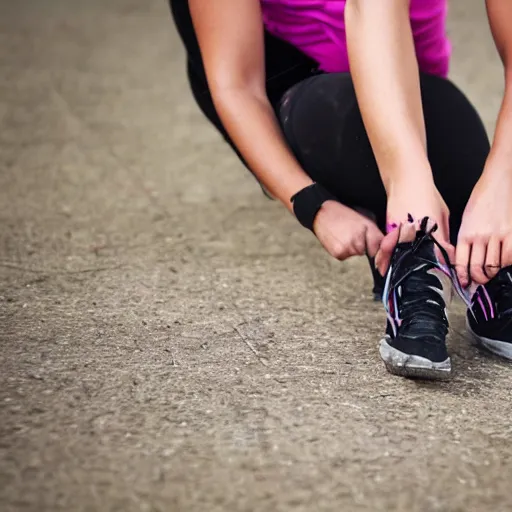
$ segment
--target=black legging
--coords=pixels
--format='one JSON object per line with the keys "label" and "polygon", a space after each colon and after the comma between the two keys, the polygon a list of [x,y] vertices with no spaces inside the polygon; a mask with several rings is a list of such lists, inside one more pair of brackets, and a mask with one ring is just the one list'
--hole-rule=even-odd
{"label": "black legging", "polygon": [[[304,80],[291,88],[283,96],[277,113],[286,139],[306,173],[314,180],[320,183],[338,198],[344,205],[367,210],[375,216],[378,225],[384,232],[386,223],[386,194],[358,106],[352,80],[348,73],[318,75]],[[450,210],[450,230],[452,243],[456,242],[463,212],[474,186],[481,175],[490,147],[484,126],[478,114],[464,94],[449,81],[438,77],[422,74],[420,80],[427,139],[428,155],[436,185]]]}

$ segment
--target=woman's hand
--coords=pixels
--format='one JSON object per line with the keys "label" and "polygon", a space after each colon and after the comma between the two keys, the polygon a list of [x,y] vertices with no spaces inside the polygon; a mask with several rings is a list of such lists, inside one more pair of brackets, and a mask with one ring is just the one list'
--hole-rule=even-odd
{"label": "woman's hand", "polygon": [[456,269],[462,286],[466,287],[472,281],[483,284],[496,275],[500,268],[512,264],[512,175],[508,173],[484,173],[474,189],[464,213],[461,227],[458,236],[456,252]]}
{"label": "woman's hand", "polygon": [[[410,214],[419,228],[419,224],[424,217],[429,217],[430,221],[439,225],[434,237],[447,252],[449,257],[453,262],[455,250],[449,241],[449,211],[446,204],[433,182],[421,183],[417,181],[413,182],[402,182],[391,185],[389,194],[387,211],[388,223],[388,233],[383,240],[375,261],[376,267],[383,276],[388,269],[395,246],[398,242],[399,232],[399,226],[407,224]],[[442,261],[439,251],[436,256]]]}
{"label": "woman's hand", "polygon": [[498,118],[492,147],[483,173],[473,191],[464,213],[458,237],[456,253],[456,269],[462,286],[467,286],[473,281],[479,284],[483,284],[496,275],[499,269],[512,264],[512,148],[510,142],[512,135],[512,34],[511,28],[512,3],[498,0],[487,0],[487,8],[493,36],[504,65],[505,77],[505,92]]}
{"label": "woman's hand", "polygon": [[374,222],[346,206],[336,201],[329,200],[324,203],[316,216],[313,227],[316,236],[329,254],[339,260],[344,260],[352,256],[368,254],[370,257],[374,257],[379,248],[383,235]]}

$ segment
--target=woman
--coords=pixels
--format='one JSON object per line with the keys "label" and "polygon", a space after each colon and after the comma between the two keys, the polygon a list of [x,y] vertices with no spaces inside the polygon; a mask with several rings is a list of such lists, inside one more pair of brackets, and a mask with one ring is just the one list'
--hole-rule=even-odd
{"label": "woman", "polygon": [[[389,372],[407,376],[444,378],[450,375],[451,365],[445,342],[448,329],[442,283],[434,269],[441,267],[436,256],[436,243],[444,256],[454,258],[461,286],[479,283],[468,311],[469,327],[485,347],[512,360],[512,331],[509,320],[512,307],[512,144],[512,32],[512,2],[487,0],[490,25],[505,66],[507,86],[492,149],[479,116],[465,96],[447,79],[450,49],[445,30],[446,0],[220,0],[171,0],[172,12],[188,53],[188,75],[197,103],[272,197],[277,198],[305,227],[311,230],[329,253],[340,260],[364,253],[375,260],[381,274],[386,274],[384,298],[388,314],[388,328],[379,350]],[[435,241],[427,217],[438,226]]]}

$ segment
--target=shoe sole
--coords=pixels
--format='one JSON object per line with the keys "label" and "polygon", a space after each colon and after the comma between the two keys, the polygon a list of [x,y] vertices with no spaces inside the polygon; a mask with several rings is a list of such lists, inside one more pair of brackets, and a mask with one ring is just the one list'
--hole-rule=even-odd
{"label": "shoe sole", "polygon": [[448,357],[445,361],[439,362],[434,362],[420,356],[407,354],[400,351],[391,346],[388,342],[391,339],[387,336],[381,340],[379,349],[380,355],[389,373],[404,377],[417,379],[438,380],[449,380],[452,375],[451,359]]}
{"label": "shoe sole", "polygon": [[496,355],[506,359],[512,362],[512,344],[505,342],[484,337],[480,336],[473,331],[470,325],[468,320],[466,318],[466,325],[468,330],[473,337],[476,341],[479,346]]}

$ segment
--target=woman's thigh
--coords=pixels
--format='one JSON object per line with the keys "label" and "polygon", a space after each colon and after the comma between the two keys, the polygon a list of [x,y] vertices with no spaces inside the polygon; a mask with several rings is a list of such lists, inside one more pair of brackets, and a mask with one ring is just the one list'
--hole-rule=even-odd
{"label": "woman's thigh", "polygon": [[[344,73],[320,75],[310,78],[293,87],[283,96],[278,114],[285,137],[306,172],[315,180],[323,184],[345,204],[366,209],[374,213],[382,229],[385,225],[386,196],[373,152],[364,127],[350,74]],[[489,149],[489,142],[480,118],[468,99],[449,80],[421,74],[422,100],[426,126],[428,153],[435,182],[452,212],[452,235],[456,236],[462,212],[472,190],[482,171]]]}
{"label": "woman's thigh", "polygon": [[490,148],[489,140],[481,118],[469,100],[452,82],[434,76],[424,75],[422,79],[422,98],[427,138],[428,155],[436,185],[449,207],[452,241],[455,243],[464,210],[473,189],[482,174]]}

